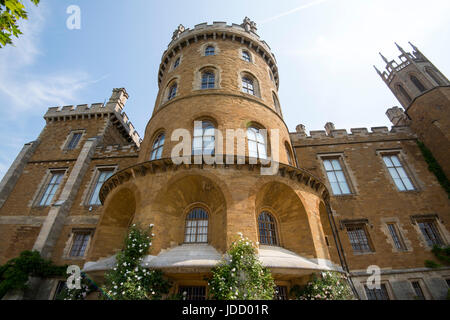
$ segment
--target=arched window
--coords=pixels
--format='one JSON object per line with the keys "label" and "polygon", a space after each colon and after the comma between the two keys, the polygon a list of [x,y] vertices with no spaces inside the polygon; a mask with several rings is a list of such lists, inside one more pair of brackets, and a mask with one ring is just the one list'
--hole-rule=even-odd
{"label": "arched window", "polygon": [[275,220],[271,214],[268,212],[264,211],[258,216],[259,239],[260,244],[271,245],[278,245],[279,243],[278,242],[276,228],[276,224]]}
{"label": "arched window", "polygon": [[273,93],[273,98],[275,109],[277,113],[281,114],[281,111],[279,101],[275,93]]}
{"label": "arched window", "polygon": [[205,71],[207,72],[202,73],[202,82],[201,87],[202,89],[206,89],[215,88],[215,76],[214,72],[210,71]]}
{"label": "arched window", "polygon": [[262,159],[266,159],[267,157],[266,141],[265,136],[261,133],[261,129],[254,127],[250,127],[247,129],[248,147],[249,153],[249,157],[259,158]]}
{"label": "arched window", "polygon": [[206,210],[202,208],[199,207],[192,209],[189,213],[186,218],[185,233],[185,243],[207,243],[208,239],[208,214]]}
{"label": "arched window", "polygon": [[444,85],[441,79],[436,75],[435,71],[430,68],[426,68],[426,71],[431,78],[436,82],[436,84],[441,86]]}
{"label": "arched window", "polygon": [[173,67],[173,69],[177,68],[180,63],[180,57],[178,57],[175,61]]}
{"label": "arched window", "polygon": [[411,80],[420,92],[422,92],[426,91],[426,88],[425,87],[419,79],[413,75],[411,75],[410,78]]}
{"label": "arched window", "polygon": [[412,100],[410,96],[407,92],[403,87],[403,86],[399,84],[398,86],[397,84],[397,88],[399,92],[403,95],[408,102],[411,102]]}
{"label": "arched window", "polygon": [[243,52],[242,50],[242,58],[244,61],[251,62],[251,56],[249,52],[244,50]]}
{"label": "arched window", "polygon": [[242,77],[242,90],[245,94],[246,93],[253,95],[257,95],[255,93],[254,80],[247,76],[243,76],[245,77]]}
{"label": "arched window", "polygon": [[177,83],[174,83],[170,88],[168,95],[168,100],[169,100],[173,99],[176,95],[177,91]]}
{"label": "arched window", "polygon": [[215,47],[213,46],[207,46],[205,50],[205,56],[208,56],[215,55]]}
{"label": "arched window", "polygon": [[160,159],[162,154],[164,143],[165,138],[165,134],[164,133],[160,133],[154,141],[152,147],[151,155],[150,160],[155,160]]}
{"label": "arched window", "polygon": [[193,150],[193,154],[196,155],[206,154],[210,155],[214,155],[215,151],[215,127],[213,123],[209,121],[196,121],[194,127]]}
{"label": "arched window", "polygon": [[293,165],[292,157],[291,154],[290,149],[288,144],[286,142],[285,146],[287,157],[289,165]]}

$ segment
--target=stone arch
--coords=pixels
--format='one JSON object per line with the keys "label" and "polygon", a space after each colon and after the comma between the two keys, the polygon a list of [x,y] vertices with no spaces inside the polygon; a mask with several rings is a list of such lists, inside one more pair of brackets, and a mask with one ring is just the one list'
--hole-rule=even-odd
{"label": "stone arch", "polygon": [[312,234],[309,221],[305,207],[299,195],[294,191],[292,187],[279,181],[271,181],[263,185],[258,191],[255,198],[255,220],[261,211],[267,208],[271,208],[271,212],[278,223],[279,237],[280,246],[295,252],[300,255],[308,257],[316,257],[315,247],[312,238]]}
{"label": "stone arch", "polygon": [[95,233],[92,246],[93,250],[89,255],[89,260],[95,260],[113,255],[122,249],[124,240],[128,229],[131,224],[140,205],[140,194],[136,186],[132,183],[127,183],[111,193],[108,197],[104,205],[104,209]]}
{"label": "stone arch", "polygon": [[158,235],[155,239],[155,246],[159,246],[163,249],[173,245],[180,245],[184,243],[185,219],[187,210],[198,204],[203,207],[207,208],[209,216],[208,237],[208,244],[224,252],[226,244],[226,220],[227,204],[224,193],[219,185],[212,179],[201,173],[183,172],[170,179],[155,195],[148,207],[143,210],[140,217],[148,223],[154,223],[157,227],[154,233]]}

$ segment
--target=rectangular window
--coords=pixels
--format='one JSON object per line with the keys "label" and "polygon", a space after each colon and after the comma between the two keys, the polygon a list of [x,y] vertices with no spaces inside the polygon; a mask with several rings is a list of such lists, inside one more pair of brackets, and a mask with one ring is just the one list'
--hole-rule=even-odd
{"label": "rectangular window", "polygon": [[53,300],[56,300],[61,293],[67,286],[67,285],[66,281],[58,281],[58,282],[53,298]]}
{"label": "rectangular window", "polygon": [[415,293],[418,300],[425,300],[425,297],[423,291],[419,282],[420,281],[412,281],[411,283],[413,287]]}
{"label": "rectangular window", "polygon": [[330,184],[334,195],[340,195],[351,194],[350,188],[347,183],[345,175],[339,160],[338,157],[334,159],[324,159],[323,161],[327,176],[328,180]]}
{"label": "rectangular window", "polygon": [[72,257],[83,257],[90,239],[91,233],[91,231],[76,231],[78,232],[74,232],[73,237],[72,245],[71,247],[69,256]]}
{"label": "rectangular window", "polygon": [[406,247],[396,225],[397,224],[391,223],[387,224],[387,225],[392,238],[395,246],[398,250],[406,250]]}
{"label": "rectangular window", "polygon": [[397,155],[384,155],[382,158],[391,176],[399,191],[410,191],[415,189],[411,181],[403,167]]}
{"label": "rectangular window", "polygon": [[64,172],[62,171],[53,171],[52,170],[50,179],[43,193],[39,202],[39,206],[47,206],[51,204],[52,200],[58,189],[62,179]]}
{"label": "rectangular window", "polygon": [[101,203],[99,197],[99,192],[103,184],[108,178],[112,176],[114,169],[99,169],[97,179],[96,177],[96,182],[92,190],[91,197],[90,195],[89,205],[101,205]]}
{"label": "rectangular window", "polygon": [[354,225],[348,225],[347,228],[347,232],[349,237],[350,243],[353,249],[354,253],[359,253],[372,252],[372,251],[366,231],[365,225],[361,224],[356,224]]}
{"label": "rectangular window", "polygon": [[276,286],[275,295],[274,300],[288,300],[287,289],[287,287],[285,286]]}
{"label": "rectangular window", "polygon": [[206,287],[204,286],[180,286],[179,289],[179,294],[182,298],[184,300],[206,300]]}
{"label": "rectangular window", "polygon": [[420,229],[426,241],[428,246],[432,247],[435,245],[441,246],[444,245],[444,244],[435,223],[435,221],[431,220],[422,220],[424,221],[419,221],[417,222]]}
{"label": "rectangular window", "polygon": [[390,300],[387,289],[385,284],[380,284],[380,288],[379,289],[373,288],[375,289],[370,289],[366,286],[364,286],[365,290],[368,300]]}
{"label": "rectangular window", "polygon": [[74,132],[76,133],[72,133],[71,139],[67,145],[67,150],[71,150],[75,149],[82,135],[82,133],[80,132]]}

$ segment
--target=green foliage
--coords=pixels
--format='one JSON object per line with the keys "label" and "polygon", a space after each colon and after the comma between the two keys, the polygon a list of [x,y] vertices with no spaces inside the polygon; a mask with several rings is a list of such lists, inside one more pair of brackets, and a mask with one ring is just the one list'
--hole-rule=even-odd
{"label": "green foliage", "polygon": [[434,261],[430,260],[425,260],[425,267],[430,268],[439,268],[443,266],[439,264]]}
{"label": "green foliage", "polygon": [[143,258],[147,253],[151,245],[152,236],[151,231],[154,225],[150,225],[148,229],[144,230],[134,224],[130,229],[125,241],[125,247],[121,252],[116,255],[117,263],[115,267],[105,275],[106,283],[102,291],[105,299],[120,300],[155,300],[162,299],[163,294],[168,294],[171,284],[169,281],[164,278],[163,273],[159,270],[150,270],[141,266]]}
{"label": "green foliage", "polygon": [[216,267],[212,269],[212,277],[208,282],[210,295],[213,299],[222,300],[273,300],[275,284],[269,269],[262,266],[257,256],[256,248],[251,241],[240,234],[240,238],[233,242],[225,257]]}
{"label": "green foliage", "polygon": [[436,258],[442,262],[447,265],[450,265],[450,246],[443,247],[435,246],[437,245],[433,246],[432,252],[436,257]]}
{"label": "green foliage", "polygon": [[[18,37],[21,32],[18,26],[18,19],[28,19],[27,13],[25,10],[25,6],[18,0],[0,0],[0,48],[8,44],[12,43],[11,37],[13,36]],[[39,0],[29,0],[36,5],[41,1]]]}
{"label": "green foliage", "polygon": [[337,272],[322,272],[320,276],[315,275],[314,273],[312,281],[308,282],[306,286],[302,287],[298,286],[294,286],[290,291],[290,295],[299,300],[354,300],[355,297],[347,280],[347,277]]}
{"label": "green foliage", "polygon": [[9,290],[22,289],[26,289],[29,277],[37,277],[46,278],[56,276],[63,276],[68,266],[56,266],[49,260],[43,259],[38,251],[22,251],[19,256],[10,260],[0,267],[0,300]]}
{"label": "green foliage", "polygon": [[438,181],[447,193],[449,198],[450,198],[450,182],[446,176],[442,168],[436,160],[431,152],[421,141],[417,141],[418,146],[422,153],[426,162],[427,162],[429,171],[433,173],[436,177]]}

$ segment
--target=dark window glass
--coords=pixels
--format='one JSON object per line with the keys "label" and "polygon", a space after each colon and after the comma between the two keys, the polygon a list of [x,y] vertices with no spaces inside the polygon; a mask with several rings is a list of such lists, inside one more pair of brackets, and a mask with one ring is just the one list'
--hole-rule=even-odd
{"label": "dark window glass", "polygon": [[90,238],[90,232],[75,232],[73,238],[73,242],[72,247],[70,251],[70,257],[83,257],[85,253],[86,248]]}
{"label": "dark window glass", "polygon": [[412,100],[410,96],[407,92],[403,87],[404,86],[398,85],[397,84],[397,88],[400,93],[405,97],[408,102],[411,102]]}
{"label": "dark window glass", "polygon": [[201,126],[197,126],[194,128],[193,147],[193,154],[196,155],[206,154],[210,155],[214,155],[215,151],[215,127],[211,122],[207,121],[201,121]]}
{"label": "dark window glass", "polygon": [[212,72],[204,72],[202,75],[202,82],[201,87],[202,89],[206,89],[215,88],[215,74]]}
{"label": "dark window glass", "polygon": [[168,100],[169,100],[173,99],[176,95],[177,89],[177,84],[173,84],[175,85],[172,85],[169,91]]}
{"label": "dark window glass", "polygon": [[178,57],[175,61],[173,67],[173,69],[177,68],[180,63],[180,57]]}
{"label": "dark window glass", "polygon": [[265,211],[260,214],[258,218],[259,234],[260,244],[273,245],[278,245],[278,242],[276,228],[276,224],[275,220],[271,214]]}
{"label": "dark window glass", "polygon": [[248,143],[249,157],[251,157],[263,159],[267,159],[266,137],[265,136],[261,129],[254,127],[249,127],[247,130],[247,137]]}
{"label": "dark window glass", "polygon": [[433,247],[434,245],[441,246],[444,244],[442,240],[434,222],[435,221],[421,221],[417,223],[419,227],[428,245],[428,246]]}
{"label": "dark window glass", "polygon": [[165,137],[164,133],[161,133],[155,140],[152,147],[151,157],[150,160],[156,160],[161,158],[164,144],[165,138]]}
{"label": "dark window glass", "polygon": [[287,289],[287,287],[285,286],[276,286],[274,300],[288,300]]}
{"label": "dark window glass", "polygon": [[250,52],[244,51],[243,50],[242,55],[243,60],[248,61],[246,62],[251,62],[251,57],[249,53]]}
{"label": "dark window glass", "polygon": [[99,192],[103,184],[108,178],[112,176],[114,170],[112,169],[107,169],[103,170],[99,170],[98,176],[90,198],[89,205],[101,205],[101,202],[99,198]]}
{"label": "dark window glass", "polygon": [[181,295],[182,299],[185,300],[206,300],[206,287],[202,286],[180,286],[179,289],[179,295]]}
{"label": "dark window glass", "polygon": [[67,146],[68,151],[69,150],[71,150],[75,149],[82,135],[82,133],[73,133],[71,138]]}
{"label": "dark window glass", "polygon": [[365,288],[365,290],[368,300],[390,300],[385,284],[381,284],[380,287],[380,289],[370,289],[366,286],[364,286]]}
{"label": "dark window glass", "polygon": [[348,226],[347,227],[347,232],[349,237],[350,243],[352,247],[354,252],[357,253],[372,252],[369,242],[364,225],[350,225]]}
{"label": "dark window glass", "polygon": [[39,206],[49,206],[53,198],[57,191],[62,179],[64,172],[53,172],[52,171],[50,180],[47,185],[39,203]]}
{"label": "dark window glass", "polygon": [[205,56],[210,56],[215,54],[215,48],[212,46],[208,46],[205,50]]}
{"label": "dark window glass", "polygon": [[193,208],[189,213],[186,219],[185,236],[185,243],[207,243],[208,237],[208,213],[202,208]]}
{"label": "dark window glass", "polygon": [[411,181],[397,155],[387,155],[382,157],[385,163],[391,176],[395,183],[399,191],[411,191],[415,189]]}
{"label": "dark window glass", "polygon": [[66,281],[59,281],[56,288],[54,296],[53,295],[53,300],[57,299],[58,297],[61,293],[67,286],[67,285]]}
{"label": "dark window glass", "polygon": [[388,224],[388,228],[392,238],[394,242],[395,247],[400,250],[405,250],[405,246],[403,242],[395,224]]}
{"label": "dark window glass", "polygon": [[425,297],[423,291],[419,282],[420,281],[413,281],[411,282],[415,293],[418,300],[425,300]]}
{"label": "dark window glass", "polygon": [[418,77],[412,76],[410,78],[411,80],[420,92],[422,92],[426,91],[426,89],[422,83],[419,79],[416,78]]}
{"label": "dark window glass", "polygon": [[341,166],[339,158],[333,159],[324,159],[323,162],[329,182],[331,186],[334,195],[341,195],[352,194],[349,187],[343,170]]}
{"label": "dark window glass", "polygon": [[245,93],[252,94],[250,95],[255,95],[254,83],[253,80],[247,77],[243,77],[242,80],[242,91]]}

